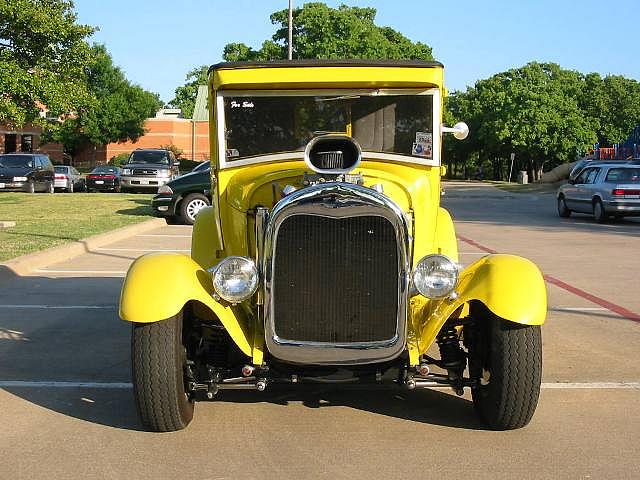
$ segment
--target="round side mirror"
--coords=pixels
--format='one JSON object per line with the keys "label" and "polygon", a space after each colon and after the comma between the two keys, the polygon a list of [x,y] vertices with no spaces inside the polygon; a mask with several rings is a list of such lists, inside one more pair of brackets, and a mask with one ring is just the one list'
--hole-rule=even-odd
{"label": "round side mirror", "polygon": [[459,140],[463,140],[467,138],[469,133],[469,129],[468,125],[464,122],[459,122],[454,125],[453,130],[454,128],[453,134],[455,138]]}

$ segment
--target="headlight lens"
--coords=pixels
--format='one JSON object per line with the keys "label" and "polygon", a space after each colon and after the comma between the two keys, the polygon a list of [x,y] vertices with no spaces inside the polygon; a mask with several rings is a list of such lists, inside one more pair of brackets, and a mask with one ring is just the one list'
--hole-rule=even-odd
{"label": "headlight lens", "polygon": [[13,181],[16,182],[22,182],[27,181],[27,177],[21,176],[19,177],[13,177]]}
{"label": "headlight lens", "polygon": [[257,289],[258,283],[258,274],[256,266],[253,260],[245,257],[232,256],[224,259],[217,265],[211,269],[214,289],[217,294],[223,299],[233,304],[238,303],[251,297]]}
{"label": "headlight lens", "polygon": [[413,272],[413,282],[415,287],[419,293],[428,298],[441,298],[446,296],[452,292],[455,288],[458,280],[459,269],[457,264],[444,255],[435,254],[426,256],[419,261]]}
{"label": "headlight lens", "polygon": [[163,194],[172,195],[173,193],[173,192],[171,188],[165,184],[165,185],[160,186],[158,189],[158,194]]}
{"label": "headlight lens", "polygon": [[130,175],[132,174],[132,170],[128,168],[126,168],[122,170],[122,174],[125,175]]}
{"label": "headlight lens", "polygon": [[170,170],[162,169],[158,171],[159,175],[159,176],[164,177],[170,177],[172,173]]}

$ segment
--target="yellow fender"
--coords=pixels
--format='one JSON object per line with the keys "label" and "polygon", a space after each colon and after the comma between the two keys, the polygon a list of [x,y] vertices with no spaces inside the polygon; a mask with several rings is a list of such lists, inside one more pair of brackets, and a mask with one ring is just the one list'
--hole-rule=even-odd
{"label": "yellow fender", "polygon": [[425,321],[418,339],[418,349],[422,354],[431,346],[442,326],[457,310],[474,300],[482,302],[489,310],[502,319],[516,323],[527,325],[541,325],[546,321],[547,301],[546,287],[542,274],[536,265],[529,260],[519,256],[503,254],[495,254],[483,257],[462,271],[456,290],[457,298],[448,298],[424,303],[419,316]]}
{"label": "yellow fender", "polygon": [[242,352],[249,356],[252,356],[252,346],[249,340],[253,338],[246,320],[240,316],[240,310],[218,303],[211,295],[213,289],[211,275],[200,267],[201,266],[188,256],[175,253],[152,253],[141,256],[130,266],[122,288],[119,313],[122,320],[138,323],[149,323],[165,320],[177,314],[188,301],[194,300],[199,302],[210,310],[219,320]]}

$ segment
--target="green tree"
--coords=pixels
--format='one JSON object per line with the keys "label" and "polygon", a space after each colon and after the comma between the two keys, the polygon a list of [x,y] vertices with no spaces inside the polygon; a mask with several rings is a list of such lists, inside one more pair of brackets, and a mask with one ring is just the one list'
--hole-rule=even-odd
{"label": "green tree", "polygon": [[557,64],[532,62],[522,67],[499,73],[487,79],[478,81],[473,88],[457,95],[457,113],[466,113],[471,132],[477,136],[473,144],[479,163],[488,162],[495,172],[506,171],[505,167],[511,152],[516,154],[517,168],[528,170],[533,180],[538,179],[545,165],[553,166],[574,159],[577,154],[584,153],[595,141],[599,123],[585,114],[580,104],[585,88],[584,76],[577,72],[561,69]]}
{"label": "green tree", "polygon": [[[392,28],[375,26],[376,9],[370,8],[350,7],[342,4],[337,10],[322,3],[307,3],[301,8],[293,9],[293,58],[302,59],[352,59],[356,58],[371,59],[410,59],[433,60],[432,48],[420,42],[414,43]],[[270,60],[285,59],[287,55],[288,21],[288,9],[273,13],[270,17],[272,24],[279,26],[271,40],[266,40],[259,50],[255,50],[242,43],[230,43],[225,46],[223,56],[226,61],[261,60]]]}
{"label": "green tree", "polygon": [[181,108],[184,118],[191,118],[193,114],[196,99],[199,85],[206,85],[208,80],[208,66],[203,65],[188,72],[185,85],[179,87],[175,89],[175,96],[173,100],[171,100],[170,105],[176,108]]}
{"label": "green tree", "polygon": [[585,76],[585,87],[581,100],[581,105],[586,114],[598,125],[597,134],[597,141],[604,146],[622,142],[627,138],[635,126],[640,125],[640,82],[620,76],[608,76],[603,79],[596,72]]}
{"label": "green tree", "polygon": [[130,83],[119,68],[114,65],[105,47],[101,45],[93,45],[92,50],[92,60],[88,65],[85,72],[88,89],[92,99],[90,108],[83,109],[65,120],[53,139],[63,143],[66,151],[72,155],[88,145],[103,145],[114,142],[134,141],[144,134],[144,121],[162,106],[158,96]]}
{"label": "green tree", "polygon": [[78,24],[72,0],[2,0],[0,4],[0,93],[0,122],[10,123],[18,127],[30,122],[44,123],[39,114],[43,105],[55,116],[77,110],[88,104],[90,100],[84,80],[84,67],[91,54],[85,39],[95,31],[94,27]]}

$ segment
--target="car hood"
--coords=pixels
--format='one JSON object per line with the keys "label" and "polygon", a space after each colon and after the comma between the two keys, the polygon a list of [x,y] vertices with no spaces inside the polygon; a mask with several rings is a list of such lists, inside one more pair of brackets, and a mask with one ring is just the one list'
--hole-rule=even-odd
{"label": "car hood", "polygon": [[5,176],[13,177],[18,176],[25,176],[34,170],[33,168],[25,167],[0,167],[0,175]]}

